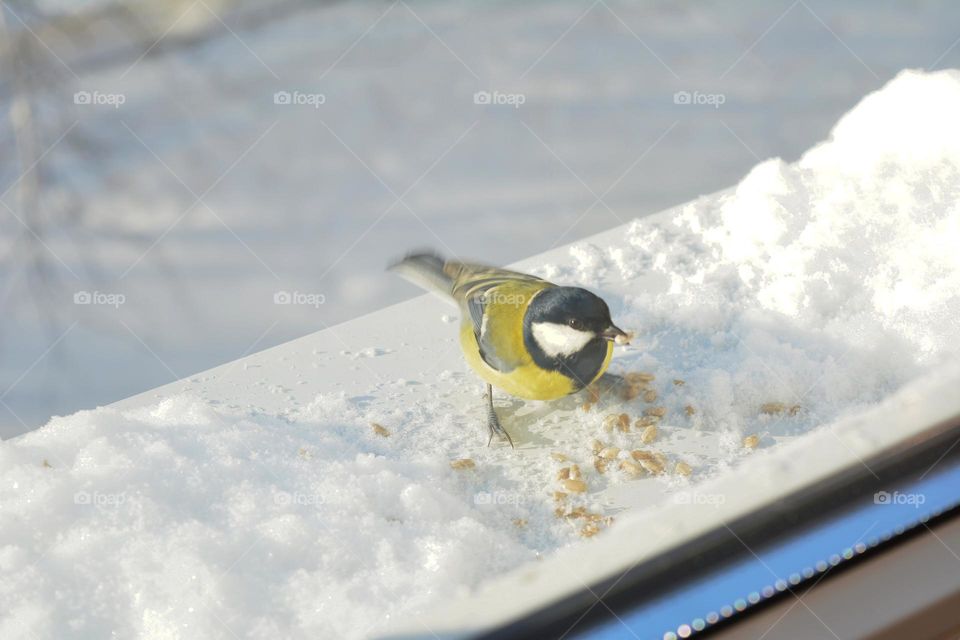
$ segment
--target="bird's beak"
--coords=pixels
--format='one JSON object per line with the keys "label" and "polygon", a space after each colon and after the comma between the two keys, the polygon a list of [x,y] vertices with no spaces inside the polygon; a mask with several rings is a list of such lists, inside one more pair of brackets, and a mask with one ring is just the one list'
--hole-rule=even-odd
{"label": "bird's beak", "polygon": [[617,327],[611,324],[610,326],[603,331],[600,335],[603,339],[614,342],[618,344],[628,344],[631,336]]}

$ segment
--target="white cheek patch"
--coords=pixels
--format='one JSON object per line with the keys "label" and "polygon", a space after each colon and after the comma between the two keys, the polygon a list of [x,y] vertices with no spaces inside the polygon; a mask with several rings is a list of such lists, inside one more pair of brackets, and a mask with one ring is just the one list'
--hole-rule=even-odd
{"label": "white cheek patch", "polygon": [[563,324],[541,322],[531,324],[532,337],[541,348],[549,357],[568,356],[578,352],[596,336],[593,332],[578,330]]}

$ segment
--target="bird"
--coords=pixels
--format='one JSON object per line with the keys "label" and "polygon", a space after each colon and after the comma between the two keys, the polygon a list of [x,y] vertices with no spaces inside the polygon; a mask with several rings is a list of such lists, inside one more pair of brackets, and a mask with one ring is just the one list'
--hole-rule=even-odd
{"label": "bird", "polygon": [[613,323],[608,306],[602,298],[584,288],[572,286],[559,286],[533,275],[480,264],[445,259],[432,251],[410,253],[389,266],[388,270],[455,303],[461,309],[460,345],[466,361],[486,384],[488,447],[495,435],[515,446],[512,439],[500,422],[493,403],[493,387],[522,399],[552,400],[580,391],[604,374],[612,358],[613,344],[628,344],[631,336]]}

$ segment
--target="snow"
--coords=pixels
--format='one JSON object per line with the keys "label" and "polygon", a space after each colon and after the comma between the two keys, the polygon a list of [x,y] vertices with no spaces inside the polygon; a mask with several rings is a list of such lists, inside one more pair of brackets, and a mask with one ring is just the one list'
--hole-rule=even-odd
{"label": "snow", "polygon": [[[756,454],[748,464],[672,493],[671,499],[625,514],[605,533],[601,544],[567,545],[541,562],[528,564],[484,583],[468,596],[448,604],[429,614],[411,616],[397,624],[394,637],[430,637],[422,631],[426,627],[439,637],[466,637],[517,620],[531,611],[582,591],[584,586],[616,580],[628,570],[685,541],[696,538],[769,504],[776,496],[791,493],[870,458],[875,452],[920,437],[929,425],[941,424],[959,415],[960,401],[954,392],[960,383],[960,366],[954,363],[912,382],[871,409],[834,422],[784,446]],[[806,576],[823,571],[813,559],[797,557],[797,561],[811,563],[795,567]],[[871,546],[883,539],[884,533],[867,530],[860,541]],[[748,595],[746,587],[743,593],[726,595],[731,599]],[[709,610],[690,613],[706,618]],[[773,573],[763,577],[774,583]],[[486,612],[480,620],[476,611]]]}
{"label": "snow", "polygon": [[[559,282],[591,285],[609,301],[617,325],[637,332],[631,347],[618,348],[612,368],[619,372],[652,371],[656,402],[605,397],[585,412],[582,397],[535,404],[496,398],[502,419],[519,448],[485,447],[481,386],[461,362],[448,308],[433,298],[418,298],[114,405],[55,419],[38,430],[0,444],[0,637],[363,637],[387,632],[400,619],[418,621],[452,597],[472,595],[490,579],[545,558],[615,551],[602,543],[627,534],[639,518],[661,517],[646,552],[705,525],[701,505],[685,505],[698,524],[665,518],[681,494],[729,495],[731,504],[708,504],[712,511],[755,506],[809,477],[906,435],[878,418],[908,407],[923,419],[958,408],[947,391],[956,382],[960,303],[960,211],[960,133],[952,116],[960,110],[960,72],[904,72],[847,114],[826,140],[791,165],[776,159],[760,163],[734,188],[520,263]],[[589,491],[563,503],[597,514],[598,539],[583,539],[587,519],[556,516],[557,471],[571,462],[579,464]],[[654,443],[641,444],[637,430],[605,432],[605,415],[626,412],[634,419],[655,405],[666,408]],[[666,475],[635,480],[616,466],[638,448],[661,452],[670,461]],[[596,438],[623,450],[604,474],[595,469],[589,441]],[[735,496],[715,488],[732,477],[746,487]],[[679,460],[692,467],[690,478],[671,471]],[[744,436],[758,435],[758,451],[743,446]],[[566,453],[570,462],[556,462],[550,452]]]}

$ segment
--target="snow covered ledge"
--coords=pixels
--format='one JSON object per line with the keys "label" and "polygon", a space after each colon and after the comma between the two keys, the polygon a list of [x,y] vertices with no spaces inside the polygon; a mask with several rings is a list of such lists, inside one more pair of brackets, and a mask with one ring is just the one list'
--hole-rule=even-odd
{"label": "snow covered ledge", "polygon": [[[485,446],[481,388],[460,359],[451,309],[432,297],[418,298],[101,409],[62,418],[0,446],[0,637],[345,637],[399,633],[460,635],[516,617],[530,604],[547,602],[909,436],[904,425],[928,424],[960,412],[958,354],[960,343],[960,127],[960,73],[905,72],[843,117],[828,140],[791,165],[775,159],[760,164],[736,187],[517,264],[556,281],[582,283],[604,294],[619,325],[638,331],[633,345],[616,352],[613,370],[653,372],[655,401],[605,399],[583,412],[580,397],[542,405],[497,399],[519,450]],[[636,478],[616,462],[594,467],[593,439],[623,450],[647,449],[667,457],[666,474]],[[653,442],[644,443],[639,429],[605,431],[604,416],[626,412],[633,421],[653,406],[666,409]],[[577,462],[589,490],[566,497],[557,516],[558,469]],[[485,618],[464,615],[482,602]],[[472,459],[474,468],[451,468],[460,459]],[[692,495],[724,497],[696,505]],[[596,518],[567,517],[577,507]],[[742,443],[756,434],[756,450]]]}

